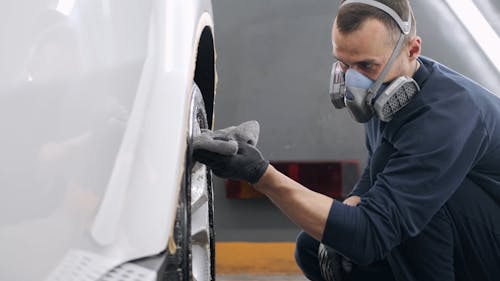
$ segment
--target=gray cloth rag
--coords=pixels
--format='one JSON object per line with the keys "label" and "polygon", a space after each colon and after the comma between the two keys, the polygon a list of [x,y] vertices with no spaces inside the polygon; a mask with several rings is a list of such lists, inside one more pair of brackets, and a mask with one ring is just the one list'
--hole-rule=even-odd
{"label": "gray cloth rag", "polygon": [[228,127],[220,130],[212,131],[207,129],[203,129],[201,134],[193,138],[193,149],[202,149],[225,155],[235,155],[238,150],[238,142],[245,142],[254,146],[257,144],[260,130],[259,124],[256,120],[252,120],[243,123],[237,126]]}

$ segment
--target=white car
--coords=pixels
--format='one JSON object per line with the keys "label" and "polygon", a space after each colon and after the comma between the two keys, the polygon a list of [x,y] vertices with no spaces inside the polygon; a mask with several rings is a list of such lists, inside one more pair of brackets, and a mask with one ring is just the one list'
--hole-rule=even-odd
{"label": "white car", "polygon": [[214,280],[214,239],[211,177],[207,168],[191,160],[190,139],[203,128],[211,128],[216,78],[212,6],[210,0],[7,0],[0,3],[0,280],[18,281],[155,280]]}

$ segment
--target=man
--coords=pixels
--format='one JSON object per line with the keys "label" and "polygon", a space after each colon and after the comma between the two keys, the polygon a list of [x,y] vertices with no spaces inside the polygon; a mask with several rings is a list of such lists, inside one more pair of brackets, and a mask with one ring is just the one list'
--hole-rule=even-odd
{"label": "man", "polygon": [[217,176],[246,180],[269,198],[293,221],[304,230],[297,239],[296,259],[304,274],[311,280],[405,280],[498,280],[500,273],[500,101],[494,95],[463,76],[430,59],[421,56],[421,38],[416,35],[415,22],[408,0],[343,1],[333,25],[332,33],[333,51],[337,61],[333,73],[333,101],[337,107],[346,106],[356,121],[365,123],[369,160],[361,178],[350,196],[343,203],[312,191],[282,174],[265,160],[255,146],[240,142],[237,155],[227,156],[201,149],[194,150],[194,157],[209,166]]}

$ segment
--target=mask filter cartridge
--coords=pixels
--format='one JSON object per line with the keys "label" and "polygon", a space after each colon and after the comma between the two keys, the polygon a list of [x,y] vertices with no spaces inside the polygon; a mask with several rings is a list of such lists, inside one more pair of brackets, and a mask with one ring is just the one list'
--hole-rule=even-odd
{"label": "mask filter cartridge", "polygon": [[377,97],[373,106],[380,120],[385,122],[389,122],[393,118],[394,114],[406,106],[411,100],[414,95],[419,92],[420,89],[417,83],[412,79],[406,76],[400,76],[395,80],[385,89],[382,92],[378,98]]}

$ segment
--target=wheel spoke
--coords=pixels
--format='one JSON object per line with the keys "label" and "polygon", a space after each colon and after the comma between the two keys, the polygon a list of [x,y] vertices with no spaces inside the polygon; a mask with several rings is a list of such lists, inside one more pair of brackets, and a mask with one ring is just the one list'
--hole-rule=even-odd
{"label": "wheel spoke", "polygon": [[208,201],[207,188],[208,188],[207,177],[207,170],[206,166],[196,162],[192,170],[191,183],[191,210],[194,211],[198,210],[204,203]]}

